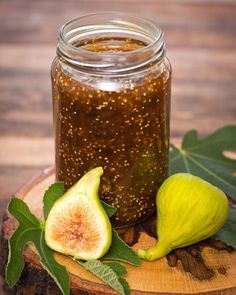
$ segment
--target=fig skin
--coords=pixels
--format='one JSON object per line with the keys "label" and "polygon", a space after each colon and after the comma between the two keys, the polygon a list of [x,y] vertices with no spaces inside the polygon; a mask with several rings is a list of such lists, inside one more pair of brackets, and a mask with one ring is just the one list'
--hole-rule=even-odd
{"label": "fig skin", "polygon": [[178,173],[171,176],[163,183],[158,192],[156,200],[157,208],[157,232],[158,240],[156,245],[146,250],[139,250],[138,255],[142,258],[150,261],[158,259],[165,256],[173,249],[180,248],[197,243],[214,235],[225,223],[228,216],[229,208],[228,200],[225,194],[220,189],[197,176],[187,173]]}
{"label": "fig skin", "polygon": [[99,199],[98,194],[100,179],[103,173],[102,167],[97,167],[88,172],[61,197],[55,202],[51,210],[45,223],[45,239],[48,246],[52,249],[63,254],[69,255],[77,259],[89,260],[101,258],[109,250],[112,239],[112,230],[110,221]]}

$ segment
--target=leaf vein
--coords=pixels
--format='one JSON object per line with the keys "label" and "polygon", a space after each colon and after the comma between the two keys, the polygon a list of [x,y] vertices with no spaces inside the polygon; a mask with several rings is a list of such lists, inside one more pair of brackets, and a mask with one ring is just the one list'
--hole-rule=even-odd
{"label": "leaf vein", "polygon": [[235,188],[235,186],[234,186],[230,183],[225,180],[226,179],[221,178],[216,174],[201,164],[188,154],[188,155],[185,156],[187,157],[199,167],[203,170],[207,172],[209,174],[213,176],[219,180],[223,182],[227,185],[233,188],[234,190]]}

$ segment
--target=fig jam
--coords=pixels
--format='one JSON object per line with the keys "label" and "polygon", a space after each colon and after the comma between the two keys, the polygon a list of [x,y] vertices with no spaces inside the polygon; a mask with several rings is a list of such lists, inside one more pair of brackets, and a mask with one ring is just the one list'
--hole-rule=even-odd
{"label": "fig jam", "polygon": [[52,75],[55,135],[56,149],[56,179],[64,181],[66,188],[71,187],[87,171],[98,166],[102,166],[104,171],[99,190],[100,198],[118,209],[112,221],[116,227],[131,225],[142,221],[151,216],[155,211],[155,198],[158,189],[167,176],[168,170],[169,124],[169,116],[171,72],[168,60],[163,56],[155,62],[150,62],[134,71],[130,67],[123,73],[122,65],[118,64],[116,73],[116,65],[101,67],[96,62],[96,58],[101,59],[108,56],[110,61],[113,56],[122,59],[129,57],[127,64],[131,65],[143,62],[137,58],[137,53],[141,52],[141,59],[148,45],[146,41],[125,36],[105,37],[96,36],[70,42],[74,50],[89,55],[89,61],[95,63],[91,68],[80,62],[79,65],[70,61],[60,52],[52,64]]}

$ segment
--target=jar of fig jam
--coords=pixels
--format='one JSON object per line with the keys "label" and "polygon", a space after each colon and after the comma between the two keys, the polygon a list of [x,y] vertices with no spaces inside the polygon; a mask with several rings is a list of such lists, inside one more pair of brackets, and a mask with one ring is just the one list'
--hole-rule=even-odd
{"label": "jar of fig jam", "polygon": [[87,171],[98,166],[103,166],[104,172],[99,191],[100,198],[118,209],[112,223],[117,227],[132,225],[147,219],[155,212],[155,198],[158,189],[167,176],[168,168],[169,128],[171,77],[171,66],[165,55],[165,48],[162,31],[154,22],[130,15],[117,13],[99,13],[78,18],[67,23],[61,28],[57,50],[57,56],[52,63],[52,78],[56,159],[56,180],[64,181],[66,188],[70,187]]}

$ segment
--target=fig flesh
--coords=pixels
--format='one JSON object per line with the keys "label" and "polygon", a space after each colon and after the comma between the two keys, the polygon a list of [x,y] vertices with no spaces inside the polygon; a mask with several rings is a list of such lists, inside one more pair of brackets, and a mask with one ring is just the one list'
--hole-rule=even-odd
{"label": "fig flesh", "polygon": [[138,253],[140,257],[146,260],[155,260],[168,254],[172,249],[179,248],[194,244],[200,241],[208,238],[214,235],[224,224],[227,218],[229,209],[228,200],[223,191],[204,180],[199,177],[186,173],[179,173],[169,177],[162,185],[158,191],[156,200],[157,206],[157,232],[158,240],[156,246],[150,248],[146,250],[139,250]]}
{"label": "fig flesh", "polygon": [[55,202],[49,214],[45,224],[45,237],[47,245],[52,249],[61,253],[72,256],[76,259],[88,260],[101,258],[108,250],[111,244],[112,234],[110,221],[98,197],[98,190],[100,182],[100,178],[103,173],[102,167],[98,167],[91,170],[87,173],[61,197]]}

